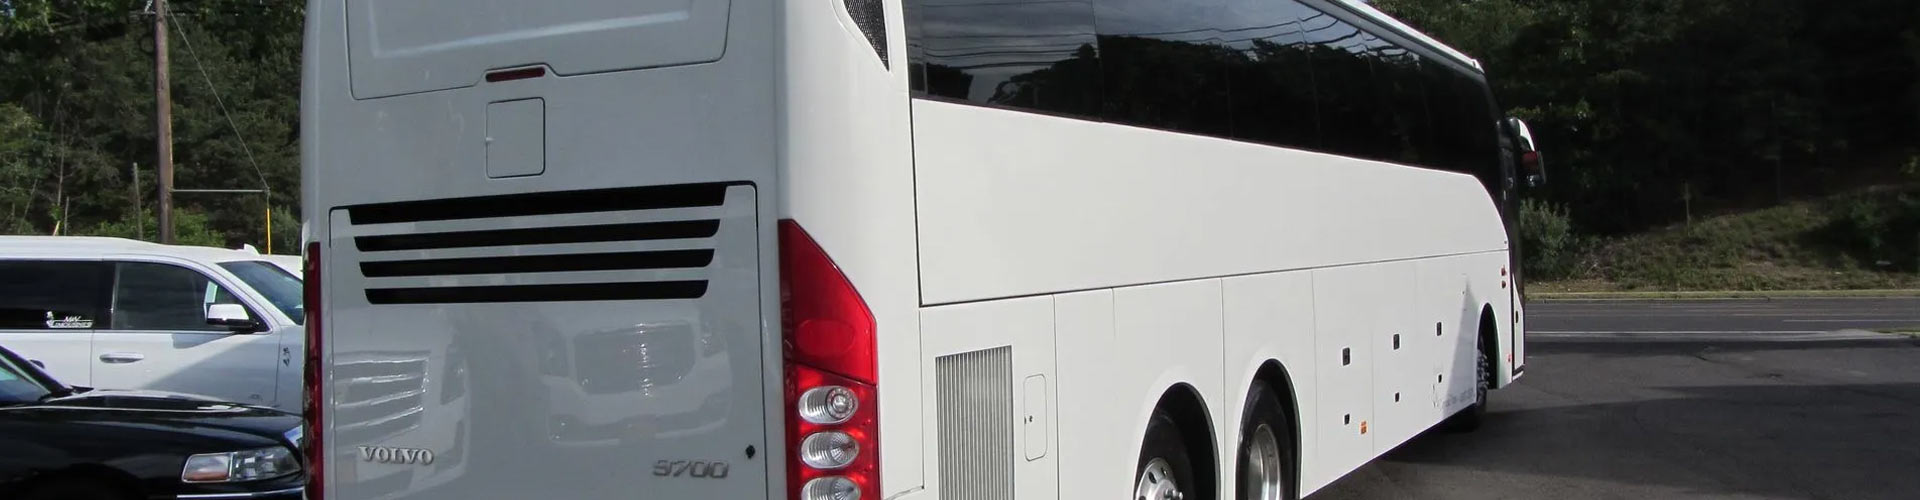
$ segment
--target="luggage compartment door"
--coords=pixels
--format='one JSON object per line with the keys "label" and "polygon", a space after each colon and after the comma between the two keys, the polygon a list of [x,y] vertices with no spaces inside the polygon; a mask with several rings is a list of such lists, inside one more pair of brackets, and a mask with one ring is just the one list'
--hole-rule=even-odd
{"label": "luggage compartment door", "polygon": [[[342,499],[568,498],[573,499],[690,498],[757,498],[767,494],[767,393],[764,358],[758,214],[755,186],[740,182],[532,193],[361,205],[331,211],[326,283],[331,386],[330,491]],[[432,462],[414,459],[411,450],[429,450]]]}

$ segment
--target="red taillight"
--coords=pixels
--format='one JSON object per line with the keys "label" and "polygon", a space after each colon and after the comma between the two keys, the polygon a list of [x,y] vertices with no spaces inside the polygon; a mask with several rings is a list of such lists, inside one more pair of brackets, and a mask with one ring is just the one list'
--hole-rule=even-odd
{"label": "red taillight", "polygon": [[[824,251],[794,220],[781,220],[778,226],[780,248],[783,355],[786,364],[784,391],[789,492],[794,500],[818,500],[843,497],[812,495],[808,491],[840,490],[866,500],[880,500],[878,467],[877,384],[877,361],[875,320],[862,298]],[[815,389],[818,397],[802,398]],[[850,403],[843,397],[852,394]]]}
{"label": "red taillight", "polygon": [[305,338],[303,376],[303,414],[305,421],[303,448],[308,475],[304,497],[311,500],[324,500],[324,431],[324,389],[322,347],[323,338],[322,311],[322,257],[319,242],[310,242],[307,246],[303,269],[303,303],[305,318]]}
{"label": "red taillight", "polygon": [[874,319],[863,300],[834,263],[804,230],[792,220],[781,220],[779,226],[782,273],[781,277],[783,316],[782,321],[787,359],[842,375],[870,385],[877,382],[875,350]]}

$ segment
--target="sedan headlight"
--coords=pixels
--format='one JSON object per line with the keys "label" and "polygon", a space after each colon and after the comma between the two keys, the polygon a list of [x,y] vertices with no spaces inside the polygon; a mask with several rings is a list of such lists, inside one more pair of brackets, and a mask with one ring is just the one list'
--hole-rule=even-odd
{"label": "sedan headlight", "polygon": [[283,437],[290,443],[294,445],[296,449],[304,448],[305,444],[303,440],[303,430],[304,426],[296,426],[283,433]]}
{"label": "sedan headlight", "polygon": [[190,483],[209,483],[251,481],[279,477],[300,471],[300,466],[293,452],[283,447],[268,448],[226,453],[195,454],[187,458],[180,480]]}

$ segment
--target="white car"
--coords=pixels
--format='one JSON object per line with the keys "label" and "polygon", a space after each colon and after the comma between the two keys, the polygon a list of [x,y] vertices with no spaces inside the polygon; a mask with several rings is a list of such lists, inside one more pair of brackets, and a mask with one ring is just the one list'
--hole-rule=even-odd
{"label": "white car", "polygon": [[299,412],[303,343],[302,285],[299,278],[265,256],[248,251],[158,244],[117,238],[0,236],[0,343],[41,365],[58,379],[74,385],[114,389],[147,389],[195,394]]}
{"label": "white car", "polygon": [[258,249],[252,245],[248,244],[242,246],[239,250],[243,252],[249,252],[257,255],[261,259],[276,265],[295,276],[299,277],[303,272],[304,261],[302,256],[298,255],[260,254]]}

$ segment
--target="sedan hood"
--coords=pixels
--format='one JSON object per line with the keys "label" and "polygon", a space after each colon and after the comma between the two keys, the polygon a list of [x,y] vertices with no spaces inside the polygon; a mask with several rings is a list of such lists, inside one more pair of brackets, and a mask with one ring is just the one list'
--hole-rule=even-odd
{"label": "sedan hood", "polygon": [[38,413],[42,416],[101,424],[155,425],[169,427],[200,427],[254,435],[276,440],[285,438],[288,431],[301,425],[301,419],[296,415],[268,408],[230,403],[197,396],[173,393],[149,391],[95,390],[83,393],[49,400],[27,407],[15,408],[10,411]]}

